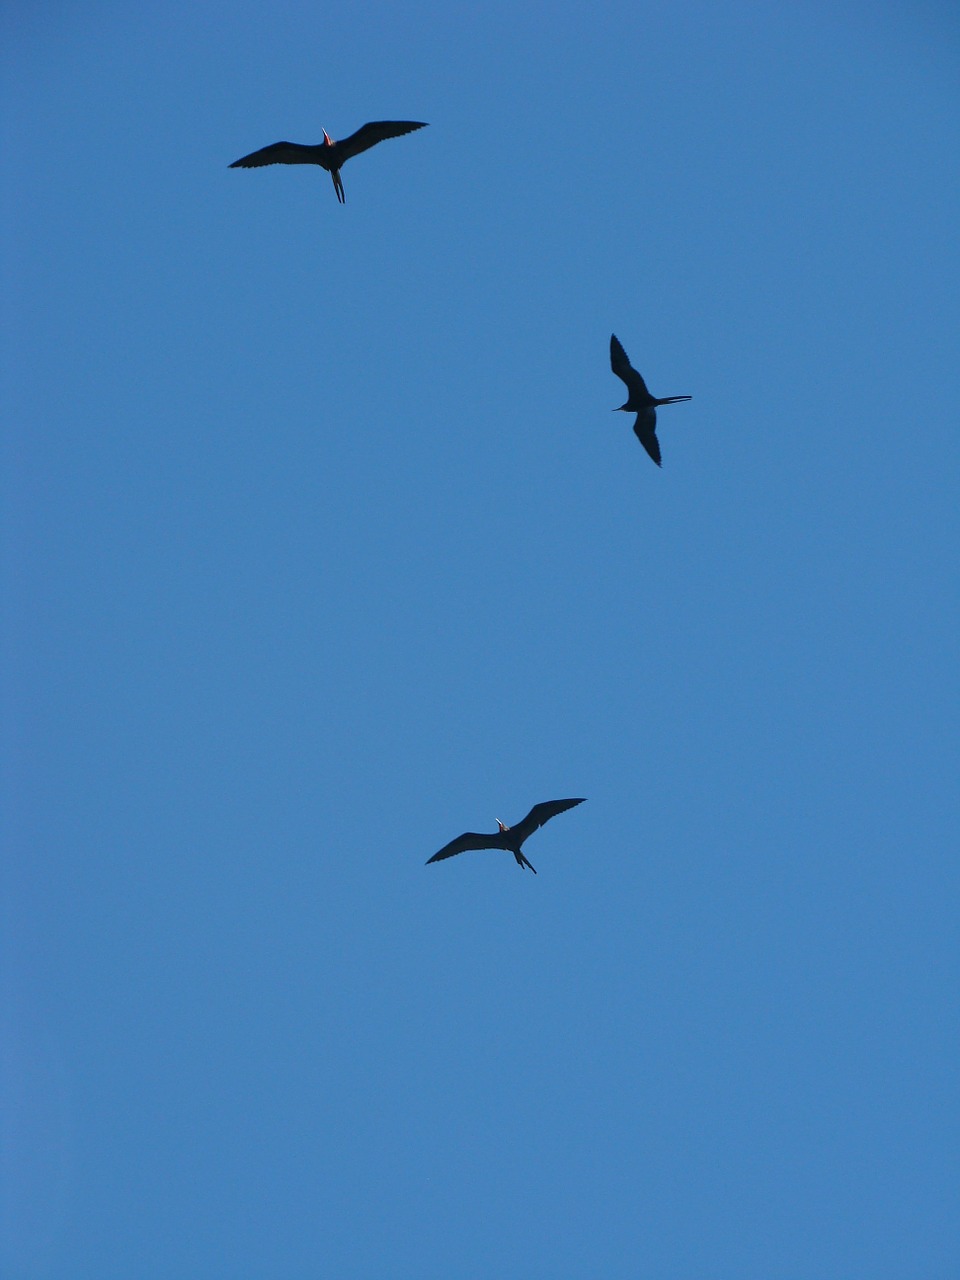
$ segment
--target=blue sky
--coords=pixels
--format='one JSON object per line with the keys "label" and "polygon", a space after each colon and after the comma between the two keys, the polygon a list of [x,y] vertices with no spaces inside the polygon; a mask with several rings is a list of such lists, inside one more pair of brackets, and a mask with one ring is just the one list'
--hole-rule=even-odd
{"label": "blue sky", "polygon": [[[3,529],[3,910],[0,949],[0,1272],[11,1277],[874,1277],[953,1277],[958,1265],[956,641],[960,21],[950,4],[368,5],[13,5],[3,15]],[[431,123],[346,165],[344,208],[320,169],[228,170],[231,160],[278,139],[311,142],[386,117]],[[495,851],[422,866],[458,832],[518,820],[536,800],[588,796],[529,841],[536,879]],[[694,397],[660,413],[661,472],[634,440],[607,354],[613,330],[656,394]]]}

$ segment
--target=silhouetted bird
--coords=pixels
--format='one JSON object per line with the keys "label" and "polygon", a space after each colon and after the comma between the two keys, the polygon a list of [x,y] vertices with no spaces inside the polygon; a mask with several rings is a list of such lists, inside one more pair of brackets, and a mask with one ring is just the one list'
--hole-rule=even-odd
{"label": "silhouetted bird", "polygon": [[313,145],[279,142],[263,148],[232,163],[229,167],[259,167],[276,163],[289,164],[316,164],[330,172],[339,202],[345,203],[345,196],[339,170],[346,161],[386,139],[402,136],[426,126],[424,122],[399,121],[368,122],[345,140],[336,142],[324,131],[324,143]]}
{"label": "silhouetted bird", "polygon": [[613,411],[637,412],[637,417],[634,426],[634,431],[638,439],[655,463],[661,466],[661,454],[656,432],[656,406],[691,400],[692,396],[677,396],[665,398],[655,398],[650,394],[642,377],[631,365],[624,349],[615,335],[611,335],[610,347],[612,371],[626,384],[629,393],[627,402]]}
{"label": "silhouetted bird", "polygon": [[511,851],[521,869],[525,866],[536,874],[535,869],[523,855],[521,848],[526,839],[553,817],[583,802],[584,798],[557,800],[536,804],[521,822],[512,828],[506,826],[498,819],[498,832],[487,834],[466,832],[446,845],[429,859],[426,865],[448,858],[467,850],[500,849]]}

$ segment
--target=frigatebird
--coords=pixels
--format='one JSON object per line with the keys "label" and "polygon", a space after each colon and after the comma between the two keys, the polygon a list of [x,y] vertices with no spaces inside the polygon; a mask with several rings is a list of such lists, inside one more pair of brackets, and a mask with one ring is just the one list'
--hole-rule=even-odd
{"label": "frigatebird", "polygon": [[429,859],[426,865],[446,859],[464,851],[493,848],[511,851],[521,869],[525,866],[536,874],[536,870],[523,854],[520,848],[526,839],[553,817],[583,802],[584,798],[572,798],[555,800],[536,804],[521,822],[512,827],[507,827],[498,819],[498,832],[489,834],[466,832],[450,842]]}
{"label": "frigatebird", "polygon": [[661,467],[661,454],[656,432],[656,408],[661,405],[691,400],[692,396],[677,396],[657,399],[650,394],[642,377],[631,365],[623,347],[615,335],[611,335],[610,347],[611,369],[626,385],[629,393],[627,402],[613,411],[637,412],[634,430],[636,436],[654,462]]}
{"label": "frigatebird", "polygon": [[425,122],[399,121],[368,122],[347,138],[339,142],[334,140],[323,129],[324,143],[309,145],[281,141],[263,148],[232,163],[229,167],[259,167],[276,163],[289,164],[316,164],[330,172],[339,203],[345,203],[345,196],[339,170],[346,161],[386,139],[402,136],[426,126]]}

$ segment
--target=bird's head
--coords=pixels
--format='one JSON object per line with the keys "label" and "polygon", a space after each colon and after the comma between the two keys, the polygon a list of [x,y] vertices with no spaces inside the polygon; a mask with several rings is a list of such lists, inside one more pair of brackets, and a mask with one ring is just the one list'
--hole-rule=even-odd
{"label": "bird's head", "polygon": [[334,142],[327,133],[325,129],[323,129],[324,143],[327,146],[333,146]]}
{"label": "bird's head", "polygon": [[501,819],[497,819],[499,833],[504,833],[509,830],[509,827],[502,823]]}

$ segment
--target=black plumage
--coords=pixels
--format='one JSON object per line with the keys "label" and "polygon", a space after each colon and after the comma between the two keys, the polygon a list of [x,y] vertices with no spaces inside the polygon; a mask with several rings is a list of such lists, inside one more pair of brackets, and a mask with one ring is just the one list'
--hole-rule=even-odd
{"label": "black plumage", "polygon": [[636,412],[637,416],[634,426],[634,433],[656,465],[661,466],[661,453],[656,431],[657,416],[656,411],[657,406],[690,400],[691,396],[676,396],[665,398],[656,398],[650,394],[642,376],[632,367],[623,347],[615,335],[611,335],[610,354],[612,371],[625,382],[628,392],[628,401],[614,411]]}
{"label": "black plumage", "polygon": [[537,803],[523,820],[512,827],[507,827],[498,820],[498,831],[494,833],[482,833],[466,832],[450,842],[428,859],[426,865],[446,859],[465,851],[491,848],[511,851],[520,868],[527,867],[536,874],[535,869],[523,855],[521,848],[526,839],[553,817],[583,802],[584,798],[570,798]]}
{"label": "black plumage", "polygon": [[262,148],[232,163],[229,168],[250,168],[276,164],[317,164],[331,173],[338,200],[344,204],[345,196],[339,170],[346,161],[386,139],[402,136],[426,126],[425,122],[403,121],[379,121],[366,123],[346,139],[334,142],[324,130],[324,143],[310,145],[281,141]]}

